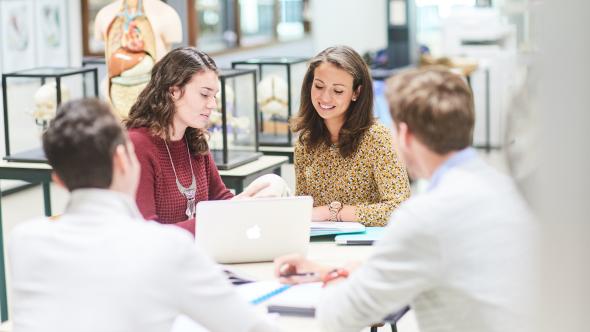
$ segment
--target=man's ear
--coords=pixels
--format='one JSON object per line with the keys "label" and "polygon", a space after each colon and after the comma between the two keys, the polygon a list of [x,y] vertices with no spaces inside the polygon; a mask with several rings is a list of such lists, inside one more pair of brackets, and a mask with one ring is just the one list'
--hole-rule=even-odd
{"label": "man's ear", "polygon": [[68,189],[64,182],[63,181],[55,171],[52,171],[51,176],[52,181],[58,185],[59,186],[63,188]]}
{"label": "man's ear", "polygon": [[413,135],[411,131],[405,122],[401,122],[397,124],[398,142],[399,146],[404,149],[408,149],[408,148],[412,143],[413,139]]}
{"label": "man's ear", "polygon": [[129,167],[128,162],[127,156],[125,148],[122,144],[119,144],[116,148],[114,153],[113,156],[113,172],[118,172],[125,173]]}

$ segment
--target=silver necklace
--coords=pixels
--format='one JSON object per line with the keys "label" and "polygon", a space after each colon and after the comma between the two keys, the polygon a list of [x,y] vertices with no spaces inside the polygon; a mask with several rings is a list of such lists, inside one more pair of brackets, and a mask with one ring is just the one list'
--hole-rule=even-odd
{"label": "silver necklace", "polygon": [[172,158],[166,141],[164,140],[165,145],[169,156],[175,177],[177,187],[180,192],[187,200],[187,207],[185,213],[189,219],[194,217],[196,212],[196,204],[195,200],[196,190],[196,181],[192,165],[191,158],[187,140],[185,136],[185,140],[187,144],[187,152],[189,159],[192,177],[192,181],[190,187],[186,188],[181,184],[178,178]]}

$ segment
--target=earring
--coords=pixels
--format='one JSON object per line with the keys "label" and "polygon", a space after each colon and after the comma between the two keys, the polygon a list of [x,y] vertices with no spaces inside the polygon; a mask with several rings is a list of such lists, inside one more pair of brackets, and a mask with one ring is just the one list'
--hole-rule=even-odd
{"label": "earring", "polygon": [[352,98],[352,101],[356,101],[356,98]]}

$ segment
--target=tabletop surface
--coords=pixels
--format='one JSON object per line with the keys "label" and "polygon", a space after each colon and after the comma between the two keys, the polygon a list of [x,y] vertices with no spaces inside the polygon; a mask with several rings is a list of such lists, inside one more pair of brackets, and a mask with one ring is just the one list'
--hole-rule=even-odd
{"label": "tabletop surface", "polygon": [[[363,261],[369,256],[372,251],[372,246],[348,246],[336,245],[333,241],[333,237],[325,237],[325,240],[316,241],[310,242],[307,257],[316,262],[332,266],[342,266],[351,261]],[[274,278],[274,266],[272,262],[267,262],[263,263],[255,263],[227,264],[223,265],[243,277],[258,280],[268,280]],[[285,316],[281,316],[277,317],[273,316],[282,331],[306,331],[313,332],[322,330],[314,319]],[[258,307],[261,312],[266,312],[266,307],[261,303]]]}
{"label": "tabletop surface", "polygon": [[[261,156],[258,160],[248,163],[230,170],[220,170],[219,172],[222,176],[226,175],[243,176],[251,174],[262,169],[280,165],[284,163],[288,162],[288,157],[282,156]],[[0,169],[4,168],[7,169],[17,169],[40,170],[52,170],[51,166],[45,163],[36,163],[16,162],[0,161]]]}
{"label": "tabletop surface", "polygon": [[261,156],[259,159],[235,168],[228,170],[219,170],[219,174],[222,176],[247,176],[254,173],[264,169],[281,165],[288,162],[288,157],[284,156]]}

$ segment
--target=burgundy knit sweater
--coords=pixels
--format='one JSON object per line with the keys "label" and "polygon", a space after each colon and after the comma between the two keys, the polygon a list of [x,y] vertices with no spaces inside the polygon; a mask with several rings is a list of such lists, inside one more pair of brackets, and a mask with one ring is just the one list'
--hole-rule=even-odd
{"label": "burgundy knit sweater", "polygon": [[[185,212],[188,200],[178,190],[172,165],[163,139],[152,135],[147,128],[134,128],[129,130],[129,136],[134,145],[136,154],[141,166],[141,176],[136,198],[138,207],[145,219],[157,221],[166,224],[174,224],[187,230],[194,235],[195,229],[195,219],[187,219]],[[221,179],[211,154],[192,156],[192,165],[197,187],[196,202],[207,200],[220,200],[229,199],[234,196],[225,186]],[[186,141],[183,140],[168,142],[168,146],[180,183],[186,188],[190,187],[192,178]]]}

